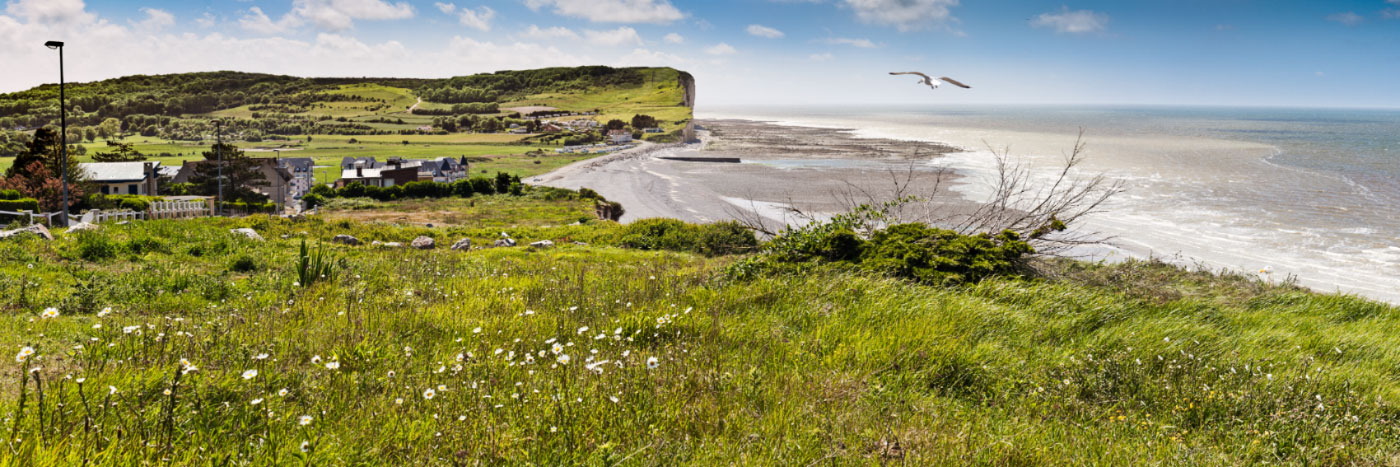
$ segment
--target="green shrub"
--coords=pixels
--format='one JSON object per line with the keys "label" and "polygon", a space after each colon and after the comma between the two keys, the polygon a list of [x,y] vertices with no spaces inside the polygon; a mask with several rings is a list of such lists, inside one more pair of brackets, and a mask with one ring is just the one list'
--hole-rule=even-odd
{"label": "green shrub", "polygon": [[513,196],[523,196],[523,184],[518,182],[512,182],[509,187],[509,193]]}
{"label": "green shrub", "polygon": [[9,189],[4,190],[0,190],[0,201],[9,200],[17,200],[22,197],[21,193],[17,190]]}
{"label": "green shrub", "polygon": [[245,273],[255,272],[260,269],[260,266],[255,258],[250,255],[245,254],[237,256],[230,264],[229,270],[234,272]]}
{"label": "green shrub", "polygon": [[494,182],[490,179],[483,177],[472,177],[470,181],[473,191],[481,194],[488,195],[496,193]]}
{"label": "green shrub", "polygon": [[751,251],[757,247],[757,241],[751,231],[736,222],[729,221],[702,225],[688,224],[677,219],[643,219],[628,225],[621,231],[618,244],[623,247],[647,250],[665,250],[689,252],[712,256],[717,256],[742,253]]}
{"label": "green shrub", "polygon": [[462,179],[454,182],[451,184],[450,188],[453,195],[464,198],[470,197],[474,194],[474,190],[471,181],[466,179]]}
{"label": "green shrub", "polygon": [[420,181],[418,182],[411,182],[402,186],[403,196],[410,198],[440,198],[452,195],[451,185],[430,181]]}
{"label": "green shrub", "polygon": [[[40,212],[38,200],[31,198],[17,198],[13,199],[0,199],[0,211],[19,212],[23,211]],[[0,215],[0,222],[9,222],[19,220],[19,216]]]}
{"label": "green shrub", "polygon": [[312,209],[324,205],[326,201],[324,197],[315,193],[310,193],[302,197],[302,202],[305,209]]}
{"label": "green shrub", "polygon": [[91,232],[83,232],[78,234],[76,245],[78,256],[84,260],[93,262],[98,261],[116,256],[119,246],[105,235]]}
{"label": "green shrub", "polygon": [[861,249],[860,262],[863,268],[893,276],[914,279],[924,283],[943,284],[973,283],[994,275],[1014,275],[1019,268],[1023,257],[1033,252],[1032,248],[1014,232],[1008,230],[996,235],[963,235],[953,231],[934,228],[921,224],[900,224],[875,232]]}

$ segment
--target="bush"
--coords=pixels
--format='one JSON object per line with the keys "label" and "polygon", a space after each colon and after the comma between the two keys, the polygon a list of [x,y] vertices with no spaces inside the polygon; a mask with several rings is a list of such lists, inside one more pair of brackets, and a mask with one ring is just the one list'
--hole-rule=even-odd
{"label": "bush", "polygon": [[37,200],[32,198],[16,198],[12,199],[0,199],[0,210],[6,211],[17,212],[24,210],[39,212],[39,204]]}
{"label": "bush", "polygon": [[480,177],[472,177],[470,181],[473,191],[481,194],[488,195],[496,193],[495,185],[491,179]]}
{"label": "bush", "polygon": [[758,243],[752,232],[738,223],[733,221],[699,225],[686,223],[678,220],[657,218],[659,219],[643,219],[628,225],[621,231],[618,244],[623,247],[647,250],[665,250],[689,252],[712,256],[735,254],[751,251],[757,247]]}
{"label": "bush", "polygon": [[303,208],[308,209],[312,209],[324,205],[326,201],[324,197],[315,193],[310,193],[302,197]]}
{"label": "bush", "polygon": [[453,182],[450,186],[451,193],[455,196],[465,198],[473,196],[474,190],[470,181],[471,180],[464,179]]}
{"label": "bush", "polygon": [[0,190],[0,200],[17,200],[22,197],[21,193],[17,190],[9,189],[4,190]]}
{"label": "bush", "polygon": [[229,270],[234,272],[245,273],[254,272],[261,268],[255,258],[250,255],[245,254],[237,257],[230,263]]}
{"label": "bush", "polygon": [[78,234],[76,246],[78,256],[84,260],[94,262],[109,258],[115,257],[118,251],[118,245],[106,236],[97,233],[87,232],[83,232]]}
{"label": "bush", "polygon": [[1008,230],[996,235],[962,235],[950,230],[939,229],[920,224],[901,224],[876,232],[864,246],[860,259],[863,268],[899,277],[911,278],[925,283],[944,284],[973,283],[993,275],[1011,275],[1017,272],[1022,257],[1034,251],[1017,233]]}
{"label": "bush", "polygon": [[452,195],[452,189],[450,185],[431,181],[421,181],[404,184],[402,189],[405,197],[412,198],[438,198],[447,197]]}
{"label": "bush", "polygon": [[502,172],[498,172],[495,177],[494,182],[494,191],[497,193],[507,193],[510,189],[512,181],[510,175]]}

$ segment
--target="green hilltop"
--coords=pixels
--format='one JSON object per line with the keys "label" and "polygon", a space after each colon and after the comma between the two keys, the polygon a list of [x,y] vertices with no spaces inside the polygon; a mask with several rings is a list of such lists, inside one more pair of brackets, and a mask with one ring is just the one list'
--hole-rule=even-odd
{"label": "green hilltop", "polygon": [[[214,138],[216,119],[224,121],[224,138],[246,149],[278,151],[285,157],[310,157],[326,164],[346,156],[465,157],[476,158],[479,168],[525,175],[542,172],[580,159],[572,155],[525,158],[524,153],[548,153],[564,144],[601,141],[602,131],[542,131],[525,118],[535,109],[556,109],[557,120],[588,118],[604,123],[616,119],[630,124],[637,114],[652,117],[662,132],[645,134],[646,140],[674,141],[692,118],[686,90],[694,87],[690,74],[670,68],[617,68],[594,66],[498,72],[441,79],[369,78],[310,78],[226,71],[127,77],[67,85],[69,142],[82,162],[108,149],[108,142],[128,143],[149,159],[177,165],[180,161],[198,159]],[[7,167],[38,127],[58,126],[58,85],[51,84],[0,96],[0,169]],[[526,129],[523,133],[508,132],[512,123]],[[328,183],[336,176],[328,171],[320,178]]]}

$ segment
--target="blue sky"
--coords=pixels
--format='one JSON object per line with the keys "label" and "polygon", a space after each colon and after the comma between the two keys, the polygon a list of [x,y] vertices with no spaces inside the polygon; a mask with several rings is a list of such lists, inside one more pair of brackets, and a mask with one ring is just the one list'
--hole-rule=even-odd
{"label": "blue sky", "polygon": [[[8,0],[0,11],[0,91],[13,91],[56,80],[54,53],[41,47],[45,39],[65,40],[69,81],[86,81],[128,75],[228,69],[308,76],[374,76],[441,77],[499,70],[588,64],[673,66],[693,72],[700,81],[701,105],[743,104],[1133,104],[1366,107],[1400,107],[1400,0],[1282,1],[1278,0],[1042,1],[910,0],[448,0],[228,0],[203,3],[171,0]],[[888,71],[920,70],[973,84],[971,91],[946,87],[934,93]]]}

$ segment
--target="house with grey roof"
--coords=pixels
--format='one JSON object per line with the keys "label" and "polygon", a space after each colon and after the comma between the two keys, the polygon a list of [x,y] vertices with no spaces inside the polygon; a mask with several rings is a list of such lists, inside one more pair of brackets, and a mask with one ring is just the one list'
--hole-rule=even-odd
{"label": "house with grey roof", "polygon": [[157,195],[157,183],[161,163],[157,161],[138,161],[136,162],[104,162],[80,163],[79,167],[87,175],[87,179],[98,186],[98,191],[102,194]]}

